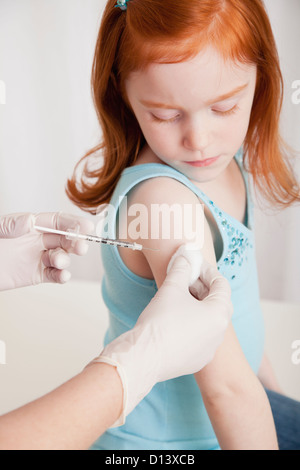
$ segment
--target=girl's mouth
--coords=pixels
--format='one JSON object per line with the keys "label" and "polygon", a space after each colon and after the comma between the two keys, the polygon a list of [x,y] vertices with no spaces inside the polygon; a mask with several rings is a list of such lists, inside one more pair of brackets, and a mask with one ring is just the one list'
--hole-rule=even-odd
{"label": "girl's mouth", "polygon": [[219,156],[215,157],[202,160],[197,161],[185,162],[186,163],[194,167],[206,167],[211,165],[218,160]]}

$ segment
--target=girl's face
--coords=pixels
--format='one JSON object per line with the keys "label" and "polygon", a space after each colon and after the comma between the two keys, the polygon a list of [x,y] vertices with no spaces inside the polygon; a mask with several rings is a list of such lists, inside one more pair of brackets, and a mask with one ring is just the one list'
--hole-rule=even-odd
{"label": "girl's face", "polygon": [[256,85],[256,66],[226,61],[212,48],[203,51],[189,61],[171,64],[152,64],[145,70],[131,73],[126,82],[127,97],[149,147],[159,159],[199,183],[213,180],[223,172],[242,145],[247,133]]}

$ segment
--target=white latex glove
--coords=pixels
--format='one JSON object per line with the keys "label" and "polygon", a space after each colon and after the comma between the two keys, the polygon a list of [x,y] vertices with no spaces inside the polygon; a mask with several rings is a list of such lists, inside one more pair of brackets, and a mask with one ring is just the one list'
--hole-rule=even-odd
{"label": "white latex glove", "polygon": [[64,283],[68,281],[71,275],[66,269],[70,263],[70,253],[82,255],[87,252],[88,247],[86,242],[67,240],[65,236],[50,234],[42,234],[33,229],[34,225],[63,230],[79,228],[81,233],[90,233],[94,228],[93,223],[85,218],[61,213],[42,213],[37,215],[29,214],[14,214],[0,217],[0,291],[33,285],[45,282]]}
{"label": "white latex glove", "polygon": [[[92,362],[104,362],[117,367],[123,386],[124,396],[123,414],[114,426],[123,425],[126,417],[147,394],[156,383],[184,375],[196,373],[211,361],[218,347],[222,341],[233,311],[231,300],[231,291],[228,281],[219,274],[218,270],[205,261],[202,262],[200,278],[204,283],[205,289],[199,279],[193,286],[193,296],[189,290],[191,266],[185,258],[180,255],[174,262],[163,284],[149,304],[140,316],[134,328],[119,337],[106,346],[99,357]],[[204,291],[206,296],[204,300],[200,301],[194,297],[202,298]]]}

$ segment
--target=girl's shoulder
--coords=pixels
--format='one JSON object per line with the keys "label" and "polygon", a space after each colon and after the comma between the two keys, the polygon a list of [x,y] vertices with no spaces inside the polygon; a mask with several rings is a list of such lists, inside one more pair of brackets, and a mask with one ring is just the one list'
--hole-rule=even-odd
{"label": "girl's shoulder", "polygon": [[[177,202],[181,204],[189,202],[193,203],[200,202],[189,186],[189,181],[180,173],[165,163],[156,156],[147,145],[141,152],[137,160],[127,171],[133,170],[137,173],[143,174],[141,181],[137,183],[127,195],[129,205],[140,203],[148,207],[154,204],[173,204]],[[187,184],[182,184],[183,182]]]}

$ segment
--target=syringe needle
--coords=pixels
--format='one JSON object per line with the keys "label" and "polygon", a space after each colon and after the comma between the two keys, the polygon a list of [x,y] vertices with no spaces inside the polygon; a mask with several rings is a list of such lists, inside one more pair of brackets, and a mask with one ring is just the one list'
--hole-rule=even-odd
{"label": "syringe needle", "polygon": [[151,248],[143,246],[142,250],[143,249],[144,250],[157,251],[161,251],[159,249]]}
{"label": "syringe needle", "polygon": [[138,250],[140,251],[144,250],[159,251],[158,249],[143,247],[142,245],[135,243],[131,243],[124,241],[114,239],[104,238],[92,235],[86,234],[82,234],[72,231],[66,231],[49,228],[37,226],[33,227],[38,231],[48,233],[66,236],[69,239],[75,239],[88,241],[105,244],[115,246],[127,248],[134,250]]}

